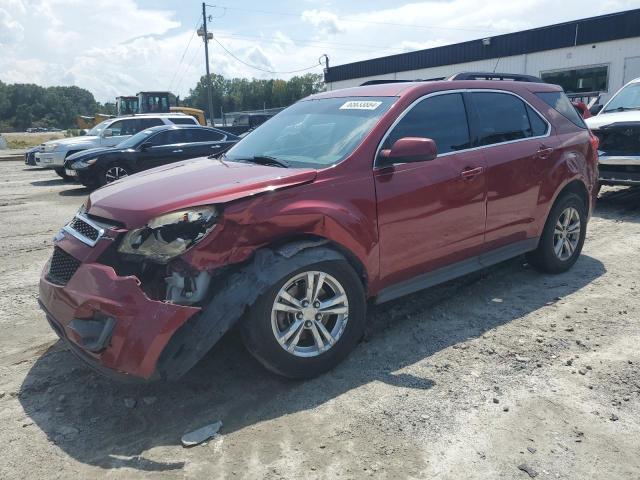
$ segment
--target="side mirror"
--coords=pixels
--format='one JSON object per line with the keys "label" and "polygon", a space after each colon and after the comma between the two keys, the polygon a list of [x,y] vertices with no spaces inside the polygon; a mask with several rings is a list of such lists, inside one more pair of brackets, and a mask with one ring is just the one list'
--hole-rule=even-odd
{"label": "side mirror", "polygon": [[602,104],[597,104],[593,106],[589,109],[589,110],[592,115],[596,115],[603,109],[604,105]]}
{"label": "side mirror", "polygon": [[380,152],[381,161],[384,166],[396,163],[403,163],[429,161],[437,158],[437,147],[434,141],[430,138],[416,137],[405,137],[397,140],[393,145],[391,149],[385,149]]}
{"label": "side mirror", "polygon": [[144,151],[152,147],[153,146],[151,142],[144,142],[144,143],[140,145],[140,151]]}
{"label": "side mirror", "polygon": [[112,129],[105,129],[103,132],[103,137],[111,137],[113,136],[113,132]]}

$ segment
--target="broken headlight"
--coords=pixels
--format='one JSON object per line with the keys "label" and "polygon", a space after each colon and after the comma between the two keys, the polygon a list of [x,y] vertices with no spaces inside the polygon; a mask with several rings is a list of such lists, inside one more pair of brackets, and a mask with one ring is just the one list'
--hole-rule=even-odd
{"label": "broken headlight", "polygon": [[162,215],[149,221],[145,227],[129,231],[124,237],[118,250],[120,253],[138,255],[161,263],[165,263],[182,254],[206,236],[215,226],[218,216],[218,210],[213,206],[201,206],[173,212]]}

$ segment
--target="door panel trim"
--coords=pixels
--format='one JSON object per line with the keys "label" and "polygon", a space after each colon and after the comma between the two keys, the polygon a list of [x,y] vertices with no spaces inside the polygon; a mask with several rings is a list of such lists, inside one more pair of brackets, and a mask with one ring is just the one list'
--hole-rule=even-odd
{"label": "door panel trim", "polygon": [[468,259],[432,271],[382,289],[378,294],[374,303],[379,304],[428,288],[441,284],[448,281],[488,267],[531,251],[537,248],[539,241],[539,236],[507,245]]}

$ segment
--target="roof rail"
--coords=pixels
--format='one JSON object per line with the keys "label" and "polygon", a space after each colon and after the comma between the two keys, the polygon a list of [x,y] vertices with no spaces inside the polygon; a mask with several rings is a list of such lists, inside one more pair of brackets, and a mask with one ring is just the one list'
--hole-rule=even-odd
{"label": "roof rail", "polygon": [[421,79],[402,80],[398,79],[387,79],[369,80],[359,85],[361,86],[377,85],[384,84],[398,83],[419,82],[436,81],[445,80],[447,77],[433,77],[435,78]]}
{"label": "roof rail", "polygon": [[488,72],[461,72],[451,76],[446,80],[502,80],[524,82],[545,83],[544,81],[537,77],[531,75],[506,73]]}

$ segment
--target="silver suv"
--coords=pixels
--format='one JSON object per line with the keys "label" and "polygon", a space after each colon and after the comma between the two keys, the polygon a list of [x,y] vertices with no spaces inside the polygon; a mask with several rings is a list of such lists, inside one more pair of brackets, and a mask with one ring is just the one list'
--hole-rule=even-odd
{"label": "silver suv", "polygon": [[95,126],[83,136],[56,140],[43,143],[35,154],[35,166],[54,169],[58,175],[67,180],[64,168],[64,161],[70,155],[86,149],[114,146],[145,129],[166,124],[189,124],[198,125],[197,120],[193,117],[182,114],[172,113],[170,114],[146,114],[108,119]]}

